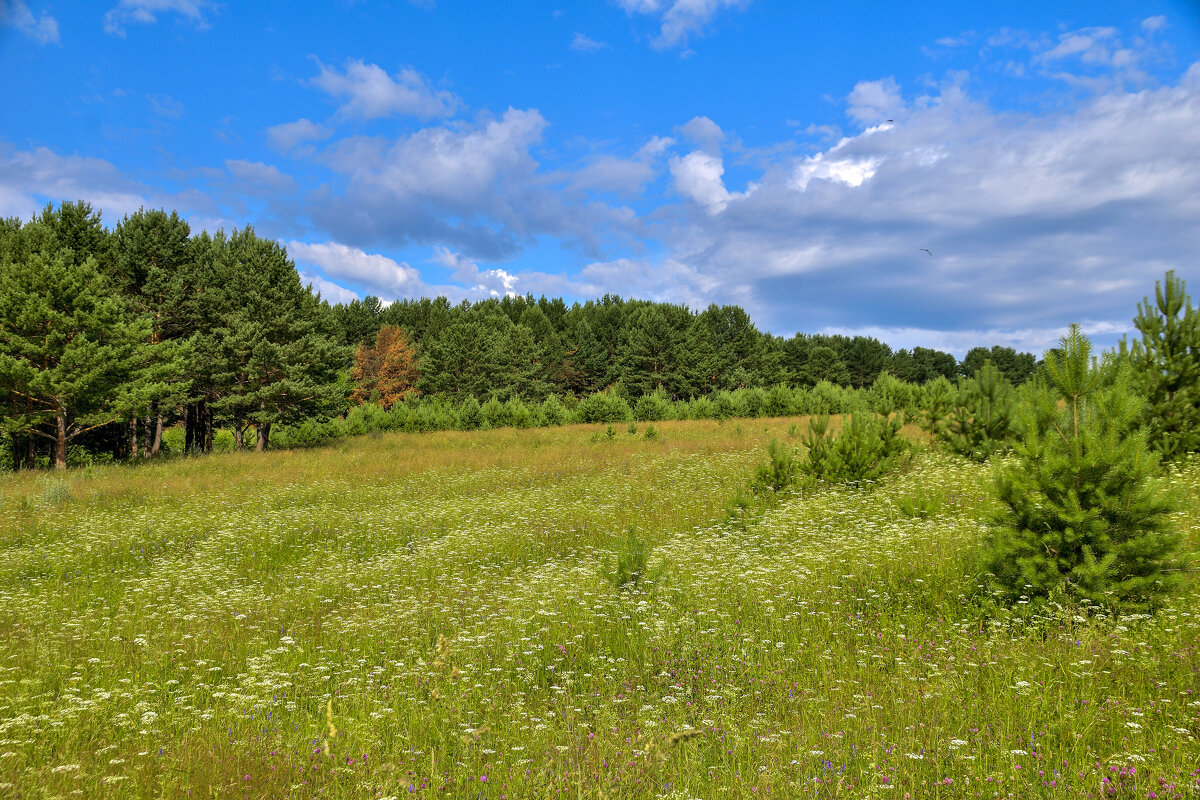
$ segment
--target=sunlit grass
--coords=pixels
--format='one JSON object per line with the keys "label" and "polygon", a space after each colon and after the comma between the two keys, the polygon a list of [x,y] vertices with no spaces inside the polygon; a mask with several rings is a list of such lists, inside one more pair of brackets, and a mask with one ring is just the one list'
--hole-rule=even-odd
{"label": "sunlit grass", "polygon": [[[54,475],[0,477],[0,797],[398,797],[419,794],[472,797],[1190,797],[1200,790],[1200,590],[1194,580],[1154,619],[1113,620],[1086,608],[1039,615],[990,611],[972,564],[989,500],[987,468],[924,453],[910,470],[870,488],[809,490],[740,527],[717,524],[772,438],[795,444],[795,419],[656,423],[656,441],[620,426],[610,440],[603,426],[363,437],[308,451],[235,454]],[[656,581],[618,586],[608,571],[632,527],[645,542]],[[1176,520],[1198,550],[1199,463],[1171,475],[1189,504]]]}

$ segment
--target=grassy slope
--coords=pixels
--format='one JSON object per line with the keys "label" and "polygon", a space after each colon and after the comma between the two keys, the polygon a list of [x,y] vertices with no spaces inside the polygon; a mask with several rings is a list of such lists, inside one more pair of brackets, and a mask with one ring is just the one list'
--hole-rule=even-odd
{"label": "grassy slope", "polygon": [[[827,489],[781,506],[743,532],[711,527],[772,436],[786,438],[790,420],[660,423],[657,442],[623,430],[610,442],[590,428],[397,435],[352,440],[314,451],[231,455],[55,477],[20,475],[0,479],[0,795],[37,796],[379,797],[440,790],[451,796],[513,797],[1011,796],[1103,796],[1105,777],[1131,796],[1186,796],[1200,784],[1200,591],[1194,584],[1154,620],[984,618],[965,598],[976,589],[969,562],[987,503],[987,470],[935,457],[869,493]],[[603,578],[604,567],[628,526],[637,525],[668,569],[659,584],[620,594]],[[1173,475],[1188,499],[1189,548],[1197,550],[1200,468]]]}

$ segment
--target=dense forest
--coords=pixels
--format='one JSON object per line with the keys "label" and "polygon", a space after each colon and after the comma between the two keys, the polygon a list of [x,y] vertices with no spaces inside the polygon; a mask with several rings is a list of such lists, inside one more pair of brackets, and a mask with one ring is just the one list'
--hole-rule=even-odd
{"label": "dense forest", "polygon": [[921,347],[897,350],[874,338],[799,333],[787,339],[758,330],[742,307],[726,305],[695,311],[686,306],[609,297],[569,305],[560,298],[507,297],[453,304],[443,297],[400,300],[386,305],[375,297],[332,306],[305,286],[283,246],[257,235],[252,228],[195,234],[175,212],[139,210],[108,229],[87,202],[63,202],[28,221],[0,220],[0,415],[13,469],[66,465],[71,448],[116,459],[159,455],[165,428],[182,427],[184,451],[210,452],[218,431],[231,431],[236,446],[269,447],[272,429],[343,417],[354,405],[371,402],[384,408],[418,397],[447,404],[563,401],[567,407],[600,391],[633,406],[644,396],[680,403],[737,391],[824,386],[870,389],[884,373],[910,385],[972,376],[989,360],[1009,384],[1019,385],[1037,372],[1036,357],[1005,347],[975,348],[960,362],[947,353]]}

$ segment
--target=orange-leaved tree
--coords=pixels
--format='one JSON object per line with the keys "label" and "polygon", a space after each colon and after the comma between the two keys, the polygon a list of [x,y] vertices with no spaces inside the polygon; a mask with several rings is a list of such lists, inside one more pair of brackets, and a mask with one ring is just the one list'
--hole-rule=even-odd
{"label": "orange-leaved tree", "polygon": [[369,401],[374,401],[387,408],[411,395],[419,394],[416,388],[418,377],[417,357],[414,348],[401,328],[391,325],[383,325],[378,332],[374,348],[361,343],[357,351],[351,376],[356,385],[352,400],[359,404]]}

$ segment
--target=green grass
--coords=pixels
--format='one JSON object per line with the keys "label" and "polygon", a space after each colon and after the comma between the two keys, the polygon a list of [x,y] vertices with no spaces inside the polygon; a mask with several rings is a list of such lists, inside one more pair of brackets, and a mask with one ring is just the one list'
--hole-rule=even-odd
{"label": "green grass", "polygon": [[[910,470],[868,489],[807,489],[741,526],[717,524],[773,438],[782,438],[796,419],[655,424],[659,437],[596,426],[359,438],[304,452],[230,454],[68,474],[0,476],[0,797],[410,797],[632,797],[1194,797],[1200,788],[1200,591],[1195,579],[1155,618],[1109,619],[1098,609],[990,611],[971,566],[990,499],[988,468],[924,453]],[[1171,474],[1188,505],[1177,517],[1193,554],[1200,546],[1200,462]],[[618,586],[609,574],[633,528],[645,543],[653,580]]]}

